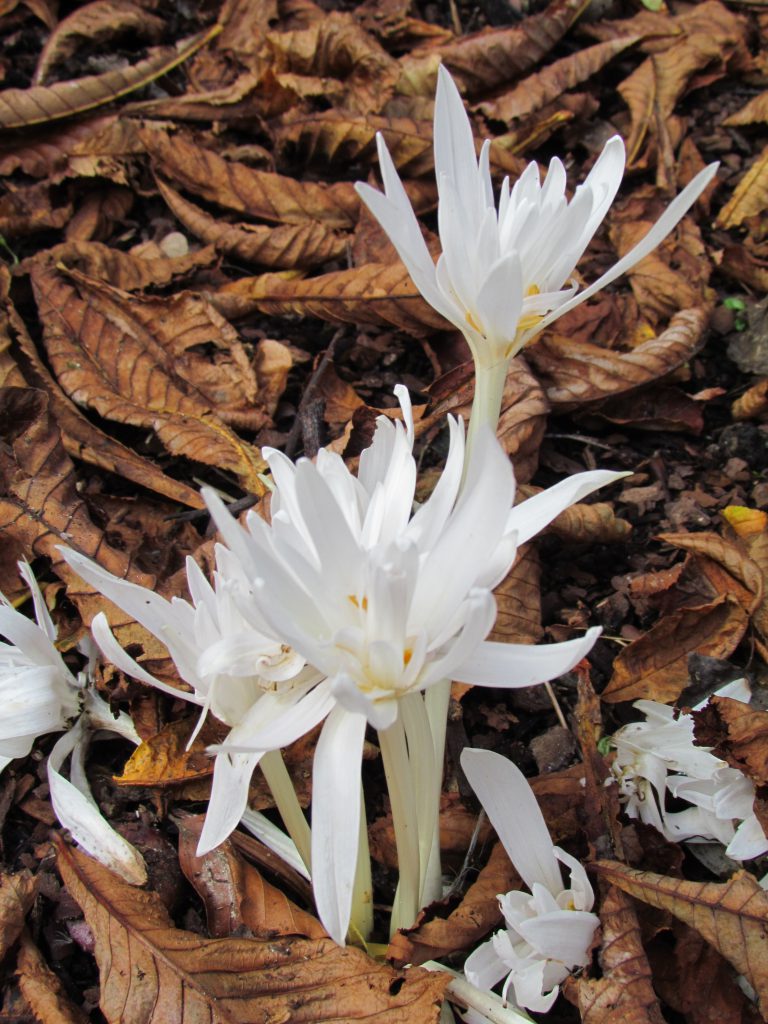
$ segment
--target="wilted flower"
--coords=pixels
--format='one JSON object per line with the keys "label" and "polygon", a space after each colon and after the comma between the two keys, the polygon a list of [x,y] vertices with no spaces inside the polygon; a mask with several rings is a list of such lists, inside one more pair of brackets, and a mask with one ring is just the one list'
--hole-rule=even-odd
{"label": "wilted flower", "polygon": [[[612,767],[627,813],[654,827],[671,841],[696,841],[717,840],[725,845],[727,855],[737,860],[751,859],[768,851],[768,841],[753,810],[755,787],[749,778],[714,755],[708,747],[695,745],[692,715],[651,700],[639,700],[633,705],[645,715],[645,721],[631,723],[618,730],[610,740],[616,751]],[[751,696],[746,680],[741,679],[722,687],[716,694],[749,703]],[[693,806],[675,811],[667,809],[667,794]],[[705,700],[695,710],[705,706]]]}
{"label": "wilted flower", "polygon": [[[141,855],[106,822],[92,796],[85,773],[85,756],[92,732],[100,728],[115,732],[135,743],[140,742],[129,718],[124,713],[114,717],[102,699],[88,687],[89,674],[87,670],[74,677],[55,646],[56,631],[30,566],[22,561],[18,569],[31,591],[36,615],[36,623],[14,609],[8,600],[0,593],[0,633],[12,642],[0,642],[0,698],[4,709],[0,720],[0,771],[13,759],[28,755],[36,738],[48,732],[66,730],[54,745],[48,759],[47,770],[52,806],[59,821],[88,852],[133,884],[146,882],[146,869]],[[60,769],[71,754],[70,781],[61,775]]]}
{"label": "wilted flower", "polygon": [[609,284],[651,252],[678,222],[716,174],[716,163],[701,171],[675,199],[643,239],[598,280],[580,292],[571,274],[606,214],[621,183],[625,160],[624,144],[619,136],[611,137],[588,176],[569,203],[565,196],[566,175],[561,160],[553,158],[542,187],[536,163],[529,164],[512,189],[505,178],[496,210],[489,168],[490,140],[484,141],[478,163],[471,126],[459,93],[448,71],[440,66],[434,118],[435,169],[439,196],[438,220],[442,254],[434,264],[412,208],[381,134],[376,137],[385,194],[359,182],[356,187],[360,196],[385,229],[419,291],[430,304],[465,335],[476,365],[476,392],[473,419],[496,426],[506,372],[511,358],[553,321]]}
{"label": "wilted flower", "polygon": [[[511,986],[518,1006],[545,1013],[553,1004],[558,994],[558,986],[574,968],[588,964],[590,947],[599,918],[590,912],[595,898],[583,866],[566,852],[553,845],[536,799],[525,777],[511,761],[491,751],[468,748],[463,751],[460,763],[514,866],[531,892],[513,891],[498,897],[507,926],[469,955],[464,967],[468,981],[482,989],[490,989],[506,976],[502,993],[505,999]],[[560,863],[570,872],[570,887],[564,888]]]}

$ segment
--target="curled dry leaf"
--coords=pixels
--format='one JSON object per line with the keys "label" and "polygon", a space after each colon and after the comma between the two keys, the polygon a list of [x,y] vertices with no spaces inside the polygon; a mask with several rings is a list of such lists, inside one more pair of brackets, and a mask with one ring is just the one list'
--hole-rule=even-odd
{"label": "curled dry leaf", "polygon": [[0,874],[0,956],[3,958],[19,937],[24,926],[25,919],[35,899],[37,892],[37,880],[29,871],[25,870],[15,874]]}
{"label": "curled dry leaf", "polygon": [[179,832],[179,858],[182,871],[203,901],[209,933],[215,938],[227,937],[246,926],[256,937],[272,939],[292,935],[324,939],[327,934],[318,920],[291,902],[282,891],[264,880],[257,868],[243,858],[228,840],[200,858],[195,852],[203,827],[204,815],[176,815]]}
{"label": "curled dry leaf", "polygon": [[765,419],[768,414],[768,378],[764,378],[752,386],[732,404],[731,411],[734,420],[739,421],[750,419]]}
{"label": "curled dry leaf", "polygon": [[158,178],[158,189],[172,211],[185,227],[203,241],[214,246],[218,250],[248,262],[276,268],[312,267],[339,257],[346,251],[347,241],[343,236],[330,230],[317,220],[295,225],[280,225],[276,227],[243,223],[233,224],[218,220],[188,201]]}
{"label": "curled dry leaf", "polygon": [[60,272],[33,270],[32,281],[43,326],[44,341],[51,365],[61,387],[76,402],[87,405],[109,420],[154,429],[159,441],[173,454],[235,473],[246,488],[260,494],[264,489],[259,476],[265,466],[256,449],[238,438],[211,409],[212,404],[180,377],[164,347],[125,307],[121,316],[101,308],[93,284],[87,287],[80,280],[75,287]]}
{"label": "curled dry leaf", "polygon": [[39,950],[25,930],[21,941],[16,972],[20,990],[36,1019],[42,1024],[87,1024],[88,1018],[84,1012],[69,999],[59,978],[46,964]]}
{"label": "curled dry leaf", "polygon": [[[564,540],[575,543],[591,542],[604,543],[620,542],[625,541],[632,529],[631,523],[617,517],[612,505],[606,502],[596,502],[591,504],[581,503],[574,504],[560,513],[544,531],[551,531]],[[517,500],[524,500],[541,492],[542,489],[531,485],[523,485],[517,488]]]}
{"label": "curled dry leaf", "polygon": [[94,0],[65,17],[56,27],[49,37],[40,55],[33,79],[33,85],[43,84],[53,66],[67,59],[76,51],[79,39],[87,39],[91,44],[104,43],[122,33],[131,32],[155,42],[159,41],[165,29],[163,20],[142,7],[124,0]]}
{"label": "curled dry leaf", "polygon": [[501,922],[502,917],[497,896],[523,886],[501,843],[497,842],[494,846],[487,864],[480,872],[476,880],[469,888],[458,906],[445,919],[437,916],[439,905],[422,910],[411,928],[400,930],[391,938],[386,957],[398,965],[418,964],[473,947]]}
{"label": "curled dry leaf", "polygon": [[768,92],[761,92],[749,100],[742,108],[730,115],[722,122],[724,126],[733,127],[745,126],[751,124],[768,122]]}
{"label": "curled dry leaf", "polygon": [[541,639],[543,632],[541,616],[540,566],[537,548],[534,544],[526,544],[520,547],[514,564],[505,578],[494,590],[497,609],[495,624],[489,636],[490,640],[509,643],[536,643]]}
{"label": "curled dry leaf", "polygon": [[693,713],[695,735],[698,743],[712,747],[715,754],[726,761],[733,767],[745,773],[759,786],[768,785],[768,712],[754,708],[748,704],[724,697],[712,696],[705,707]]}
{"label": "curled dry leaf", "polygon": [[640,37],[627,36],[617,38],[582,49],[550,64],[540,71],[526,77],[512,89],[491,100],[478,104],[477,109],[487,118],[508,124],[511,120],[537,112],[547,104],[560,98],[562,93],[584,82],[599,71],[617,55],[636,43]]}
{"label": "curled dry leaf", "polygon": [[673,317],[668,327],[659,336],[639,345],[630,352],[611,351],[594,344],[574,341],[559,335],[545,336],[526,350],[527,359],[534,367],[553,406],[561,411],[629,392],[646,384],[660,380],[691,359],[698,347],[708,320],[708,311],[701,307],[681,311]]}
{"label": "curled dry leaf", "polygon": [[171,136],[157,127],[144,126],[139,131],[140,138],[152,160],[157,171],[180,187],[219,205],[272,223],[303,224],[309,221],[319,221],[329,228],[352,228],[356,222],[359,214],[359,201],[351,182],[340,182],[328,186],[310,182],[300,182],[284,175],[256,170],[241,162],[230,161],[180,135]]}
{"label": "curled dry leaf", "polygon": [[642,902],[669,912],[694,929],[729,961],[739,974],[744,975],[757,994],[760,1010],[765,1018],[768,1009],[768,958],[765,947],[765,935],[768,924],[768,895],[749,872],[739,871],[726,883],[694,882],[634,869],[619,862],[603,860],[594,864],[603,879]]}
{"label": "curled dry leaf", "polygon": [[700,435],[704,425],[702,403],[694,400],[678,388],[660,386],[650,388],[615,399],[610,399],[595,410],[595,415],[612,423],[630,424],[638,429],[652,431],[685,432]]}
{"label": "curled dry leaf", "polygon": [[687,660],[689,654],[696,653],[725,659],[733,652],[744,635],[748,625],[748,616],[741,605],[724,593],[707,604],[681,609],[664,617],[641,637],[622,650],[614,662],[612,676],[601,696],[602,700],[612,703],[643,698],[669,703],[677,698],[688,683],[689,677]]}
{"label": "curled dry leaf", "polygon": [[752,613],[760,604],[764,596],[765,580],[761,569],[749,556],[746,550],[737,543],[728,541],[713,533],[705,531],[698,533],[664,533],[658,535],[658,539],[681,549],[703,555],[719,564],[731,576],[741,583],[743,587],[728,591],[740,598],[747,612]]}
{"label": "curled dry leaf", "polygon": [[82,113],[115,100],[143,87],[176,67],[216,35],[218,28],[214,28],[179,43],[176,47],[161,49],[150,57],[124,69],[119,69],[70,81],[59,82],[51,86],[38,85],[27,89],[10,89],[0,92],[0,128],[15,128],[44,123]]}
{"label": "curled dry leaf", "polygon": [[0,175],[9,175],[16,170],[37,178],[48,178],[55,183],[68,176],[101,176],[124,183],[123,159],[145,152],[138,138],[135,122],[112,115],[95,116],[53,129],[48,126],[27,132],[19,139],[5,141],[0,147]]}
{"label": "curled dry leaf", "polygon": [[254,939],[208,939],[173,927],[165,908],[154,893],[134,889],[86,855],[59,844],[58,867],[68,889],[81,907],[95,938],[95,954],[101,977],[100,1008],[109,1024],[167,1024],[172,1020],[184,1024],[262,1024],[266,1020],[313,1024],[335,1021],[368,1021],[374,1024],[437,1024],[443,992],[449,978],[413,968],[405,974],[375,963],[359,950],[339,947],[329,939],[284,938],[278,942]]}
{"label": "curled dry leaf", "polygon": [[271,315],[297,314],[315,316],[328,322],[394,326],[418,337],[449,327],[446,321],[426,303],[416,289],[403,265],[399,262],[392,264],[371,263],[356,269],[332,272],[306,280],[288,280],[276,274],[241,279],[223,287],[211,298],[224,315],[237,316],[255,310]]}
{"label": "curled dry leaf", "polygon": [[618,1019],[627,1024],[663,1024],[664,1018],[653,988],[650,968],[643,946],[640,928],[632,901],[619,889],[611,885],[606,891],[601,908],[602,939],[599,956],[603,977],[599,979],[575,978],[568,983],[568,992],[574,992],[583,1024],[613,1024]]}
{"label": "curled dry leaf", "polygon": [[63,227],[72,216],[73,208],[70,201],[59,202],[54,196],[48,183],[37,183],[32,185],[9,188],[0,199],[0,233],[7,237],[25,236],[46,229]]}
{"label": "curled dry leaf", "polygon": [[761,152],[735,189],[732,195],[718,215],[716,223],[719,227],[728,228],[737,227],[750,217],[764,214],[768,204],[768,145]]}

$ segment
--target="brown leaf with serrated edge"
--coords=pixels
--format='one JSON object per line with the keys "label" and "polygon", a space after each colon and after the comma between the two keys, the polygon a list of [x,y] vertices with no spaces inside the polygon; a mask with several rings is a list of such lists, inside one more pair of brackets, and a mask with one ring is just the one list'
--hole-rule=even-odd
{"label": "brown leaf with serrated edge", "polygon": [[601,909],[602,940],[599,955],[603,975],[601,979],[574,978],[567,983],[569,992],[574,992],[583,1024],[614,1024],[618,1018],[625,1024],[663,1024],[664,1018],[653,988],[650,968],[642,943],[641,931],[632,902],[617,888],[612,886],[606,890]]}
{"label": "brown leaf with serrated edge", "polygon": [[185,199],[158,177],[156,182],[161,195],[173,213],[185,227],[204,242],[215,246],[216,250],[249,262],[276,268],[312,267],[337,258],[345,252],[348,242],[346,238],[317,221],[309,221],[302,224],[272,226],[228,223],[212,217],[203,210]]}
{"label": "brown leaf with serrated edge", "polygon": [[58,382],[73,401],[90,406],[107,419],[153,429],[161,443],[174,455],[234,472],[246,488],[258,494],[264,491],[259,476],[265,466],[256,449],[236,436],[212,410],[210,403],[176,373],[169,355],[144,327],[126,311],[114,322],[97,308],[91,293],[73,286],[61,273],[35,269],[31,277],[42,322],[45,347]]}
{"label": "brown leaf with serrated edge", "polygon": [[739,974],[744,975],[756,992],[763,1017],[768,1013],[768,958],[765,954],[765,937],[768,926],[768,895],[747,871],[738,871],[726,883],[694,882],[634,869],[615,861],[598,861],[594,866],[602,878],[639,900],[669,912],[693,928],[728,960]]}
{"label": "brown leaf with serrated edge", "polygon": [[723,658],[729,657],[747,631],[748,615],[739,604],[723,594],[708,604],[682,609],[664,617],[641,637],[622,650],[614,662],[612,676],[600,697],[609,703],[646,698],[669,704],[676,699],[688,683],[688,655],[694,653]]}
{"label": "brown leaf with serrated edge", "polygon": [[182,871],[205,905],[208,930],[213,938],[227,937],[245,925],[256,937],[271,939],[291,935],[319,938],[327,937],[327,933],[317,919],[294,904],[279,890],[265,880],[254,866],[240,856],[229,839],[201,857],[195,853],[205,819],[202,815],[177,814],[174,819],[179,827],[179,860]]}
{"label": "brown leaf with serrated edge", "polygon": [[581,49],[548,65],[543,69],[528,76],[517,84],[513,89],[487,101],[478,104],[477,109],[488,118],[508,124],[512,120],[537,112],[547,104],[559,98],[562,93],[581,84],[599,71],[617,55],[636,43],[640,37],[626,36]]}
{"label": "brown leaf with serrated edge", "polygon": [[466,36],[442,46],[435,46],[414,51],[401,59],[401,73],[396,86],[396,92],[405,95],[434,96],[438,67],[441,62],[448,68],[461,88],[470,96],[495,89],[519,77],[536,65],[557,43],[588,6],[588,0],[553,0],[543,11],[526,19],[520,27],[489,29]]}
{"label": "brown leaf with serrated edge", "polygon": [[165,908],[155,894],[133,888],[86,855],[58,843],[58,868],[71,895],[77,900],[95,937],[95,954],[101,977],[100,1009],[110,1024],[130,1021],[145,1024],[167,1024],[172,1020],[185,1024],[262,1024],[266,1020],[308,1024],[360,1020],[386,1024],[437,1024],[447,978],[415,968],[404,974],[374,962],[358,949],[339,947],[329,939],[284,938],[280,942],[252,939],[208,939],[173,927]]}
{"label": "brown leaf with serrated edge", "polygon": [[725,697],[712,696],[705,707],[693,713],[694,733],[699,744],[711,747],[716,756],[725,760],[732,766],[750,777],[757,786],[768,785],[768,712],[754,708],[742,702]]}
{"label": "brown leaf with serrated edge", "polygon": [[740,599],[746,611],[751,614],[760,604],[764,596],[765,580],[761,569],[749,556],[746,550],[736,543],[731,542],[714,533],[704,531],[697,533],[663,533],[658,535],[659,540],[684,550],[703,555],[721,565],[729,575],[733,577],[743,585],[739,590],[733,590],[734,596]]}
{"label": "brown leaf with serrated edge", "polygon": [[768,146],[766,146],[759,155],[735,188],[731,197],[718,215],[716,222],[718,227],[729,228],[740,226],[748,218],[764,214],[768,206]]}
{"label": "brown leaf with serrated edge", "polygon": [[87,39],[91,44],[104,43],[122,33],[131,32],[155,42],[159,41],[165,29],[164,21],[146,9],[124,0],[94,0],[65,17],[56,27],[49,37],[40,55],[32,81],[32,85],[40,85],[45,81],[52,66],[67,59],[76,51],[79,39]]}
{"label": "brown leaf with serrated edge", "polygon": [[8,89],[0,92],[0,128],[15,128],[44,123],[82,113],[120,98],[146,85],[172,70],[216,35],[218,27],[213,28],[181,42],[174,47],[161,49],[152,56],[125,69],[118,69],[69,81],[60,82],[50,86],[34,86],[28,89]]}
{"label": "brown leaf with serrated edge", "polygon": [[16,973],[20,990],[36,1019],[42,1024],[87,1024],[88,1018],[84,1012],[69,999],[59,978],[46,964],[39,950],[25,930],[22,937],[17,964]]}
{"label": "brown leaf with serrated edge", "polygon": [[15,874],[0,873],[0,956],[5,957],[6,953],[19,937],[24,926],[25,919],[35,899],[37,891],[37,880],[29,871],[25,870]]}
{"label": "brown leaf with serrated edge", "polygon": [[48,126],[25,132],[21,139],[5,140],[0,147],[0,175],[9,175],[18,169],[35,178],[47,178],[54,184],[69,174],[99,175],[124,182],[122,159],[145,152],[136,133],[137,123],[113,115],[94,116],[71,124],[57,126],[53,129]]}
{"label": "brown leaf with serrated edge", "polygon": [[393,264],[371,263],[356,269],[333,272],[305,280],[289,280],[275,273],[241,279],[223,287],[209,297],[225,316],[242,315],[247,311],[255,310],[271,315],[285,315],[294,314],[314,316],[332,323],[343,323],[395,326],[413,335],[420,336],[451,327],[420,295],[403,265],[399,261]]}
{"label": "brown leaf with serrated edge", "polygon": [[27,384],[46,392],[49,398],[50,407],[61,430],[62,442],[69,455],[118,475],[177,502],[193,508],[204,508],[204,503],[198,491],[164,474],[158,467],[110,437],[88,420],[60,388],[47,369],[15,308],[8,302],[0,314],[0,333],[12,332],[19,347],[24,363],[24,379],[20,382],[15,379],[1,380],[2,385]]}
{"label": "brown leaf with serrated edge", "polygon": [[158,128],[145,125],[139,131],[139,136],[159,172],[178,186],[220,206],[274,223],[303,224],[309,221],[320,221],[329,228],[352,228],[357,221],[360,204],[351,182],[339,182],[327,186],[312,182],[300,182],[284,175],[256,170],[241,162],[227,160],[181,135],[171,136]]}
{"label": "brown leaf with serrated edge", "polygon": [[440,907],[422,909],[412,927],[398,931],[391,939],[386,956],[397,965],[418,964],[473,947],[502,922],[502,916],[497,896],[522,887],[522,883],[501,843],[497,842],[494,846],[489,859],[456,908],[445,918],[435,916]]}
{"label": "brown leaf with serrated edge", "polygon": [[61,243],[38,253],[23,262],[21,270],[31,271],[34,267],[60,264],[70,269],[78,269],[89,276],[101,279],[127,291],[138,291],[154,286],[162,286],[189,275],[202,268],[209,267],[218,259],[215,250],[210,246],[183,256],[169,257],[145,258],[115,249],[98,241],[71,241]]}
{"label": "brown leaf with serrated edge", "polygon": [[561,411],[629,392],[646,384],[660,380],[691,359],[699,347],[710,314],[706,308],[693,308],[676,313],[668,327],[658,337],[639,345],[630,352],[611,351],[590,343],[575,343],[569,338],[557,335],[543,337],[526,349],[526,357],[536,371],[544,387],[548,400]]}

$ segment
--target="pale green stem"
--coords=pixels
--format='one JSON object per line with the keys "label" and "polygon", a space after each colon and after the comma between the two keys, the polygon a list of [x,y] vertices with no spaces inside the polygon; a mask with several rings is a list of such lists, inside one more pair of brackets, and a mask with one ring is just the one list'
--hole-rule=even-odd
{"label": "pale green stem", "polygon": [[304,863],[311,876],[311,835],[309,825],[297,797],[293,783],[286,768],[280,750],[265,752],[259,763],[265,778],[274,798],[276,807],[280,814],[286,829],[295,844]]}
{"label": "pale green stem", "polygon": [[531,1018],[520,1010],[510,1006],[494,993],[480,990],[465,979],[462,975],[435,961],[429,961],[421,965],[427,970],[447,973],[453,976],[445,991],[448,999],[455,1002],[461,1007],[475,1010],[486,1017],[493,1024],[532,1024]]}
{"label": "pale green stem", "polygon": [[423,894],[423,900],[425,905],[442,897],[442,873],[440,853],[440,831],[439,810],[442,785],[448,710],[450,701],[451,681],[447,679],[439,682],[428,688],[425,693],[425,704],[431,732],[434,755],[433,797],[435,809],[432,825],[433,835],[429,861],[427,866]]}
{"label": "pale green stem", "polygon": [[425,892],[426,875],[434,842],[435,828],[439,810],[439,792],[436,800],[435,777],[437,773],[437,766],[435,762],[433,738],[424,700],[420,692],[415,692],[402,698],[400,702],[400,712],[405,732],[414,789],[419,853],[419,908],[435,898]]}
{"label": "pale green stem", "polygon": [[509,366],[509,360],[488,367],[479,365],[475,361],[475,387],[468,431],[464,469],[464,479],[466,478],[467,470],[479,429],[486,424],[495,436],[497,430],[501,409],[504,387]]}
{"label": "pale green stem", "polygon": [[399,880],[390,926],[391,935],[399,928],[412,926],[419,910],[419,854],[416,806],[413,796],[413,781],[402,721],[398,718],[390,728],[379,731],[378,737],[391,805],[398,858]]}
{"label": "pale green stem", "polygon": [[366,941],[370,938],[373,930],[373,892],[367,822],[366,818],[364,796],[361,785],[360,803],[361,801],[358,852],[358,857],[354,883],[350,924],[350,931],[358,933],[359,937]]}

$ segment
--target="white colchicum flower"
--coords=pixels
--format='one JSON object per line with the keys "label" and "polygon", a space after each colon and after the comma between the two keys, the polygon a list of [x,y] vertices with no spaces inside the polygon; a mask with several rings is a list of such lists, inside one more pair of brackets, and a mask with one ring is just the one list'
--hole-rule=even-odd
{"label": "white colchicum flower", "polygon": [[[514,891],[498,897],[507,926],[469,955],[464,968],[467,979],[480,989],[489,990],[504,978],[503,998],[512,987],[517,1005],[532,1010],[546,1013],[557,998],[559,985],[573,969],[589,963],[591,942],[600,919],[591,912],[595,897],[582,864],[553,844],[535,797],[525,777],[511,761],[491,751],[469,748],[462,752],[461,765],[512,862],[531,893]],[[560,864],[570,872],[570,887],[564,887]]]}
{"label": "white colchicum flower", "polygon": [[505,178],[496,209],[489,167],[490,140],[484,141],[478,162],[471,126],[460,95],[448,71],[442,65],[439,69],[434,121],[435,170],[439,195],[438,222],[442,253],[435,265],[381,133],[377,139],[384,194],[363,183],[356,184],[357,192],[382,225],[424,299],[465,335],[475,361],[476,379],[472,422],[487,422],[495,431],[509,360],[553,321],[609,284],[651,252],[681,219],[715,175],[717,163],[700,172],[674,200],[642,240],[603,275],[581,292],[571,274],[607,213],[621,182],[625,161],[624,143],[618,135],[610,138],[588,176],[569,203],[565,195],[566,175],[561,160],[553,158],[542,186],[536,162],[529,164],[512,188]]}
{"label": "white colchicum flower", "polygon": [[[115,732],[136,744],[140,742],[130,718],[123,714],[114,716],[101,698],[88,687],[89,670],[74,676],[55,647],[56,630],[30,566],[22,561],[18,570],[31,591],[36,617],[36,623],[18,611],[0,593],[0,634],[11,642],[0,642],[0,698],[3,710],[0,720],[0,772],[12,759],[29,755],[36,737],[49,732],[66,730],[49,754],[47,769],[52,806],[59,821],[85,850],[133,884],[142,885],[146,880],[146,870],[141,854],[107,823],[92,796],[85,772],[85,757],[92,733],[97,729]],[[71,754],[69,781],[61,773],[61,767]]]}
{"label": "white colchicum flower", "polygon": [[[694,724],[691,714],[676,712],[674,708],[651,700],[639,700],[633,705],[645,715],[645,720],[628,724],[617,731],[610,740],[616,752],[612,767],[628,815],[653,826],[671,841],[717,841],[726,846],[726,854],[736,860],[751,859],[768,851],[768,841],[754,812],[755,786],[749,778],[714,755],[708,747],[694,744]],[[716,694],[748,703],[752,696],[746,681],[741,679],[720,688]],[[675,811],[667,810],[667,794],[693,806]],[[694,711],[705,706],[705,700]]]}

